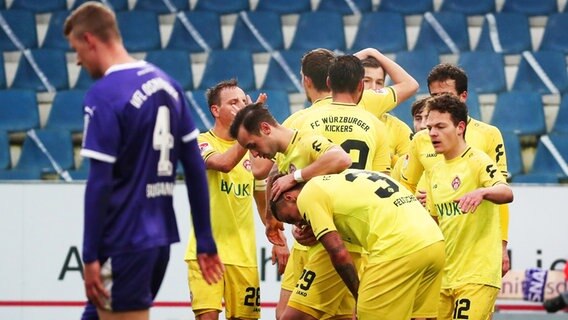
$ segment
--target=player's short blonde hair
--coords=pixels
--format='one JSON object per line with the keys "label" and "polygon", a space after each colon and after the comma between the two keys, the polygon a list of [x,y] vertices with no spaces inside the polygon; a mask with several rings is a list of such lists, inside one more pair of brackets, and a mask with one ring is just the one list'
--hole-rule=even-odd
{"label": "player's short blonde hair", "polygon": [[121,40],[121,37],[115,14],[112,10],[101,3],[93,1],[89,1],[84,3],[74,10],[68,17],[65,22],[63,32],[66,37],[72,36],[78,38],[87,32],[92,34],[104,42],[108,42],[112,40]]}

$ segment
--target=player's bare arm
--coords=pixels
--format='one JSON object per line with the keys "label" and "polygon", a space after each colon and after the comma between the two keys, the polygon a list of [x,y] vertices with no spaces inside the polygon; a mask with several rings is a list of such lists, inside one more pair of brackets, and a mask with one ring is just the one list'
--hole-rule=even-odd
{"label": "player's bare arm", "polygon": [[237,143],[223,153],[216,153],[212,155],[207,159],[205,163],[208,170],[214,170],[226,173],[230,172],[241,160],[248,150],[244,148]]}
{"label": "player's bare arm", "polygon": [[339,173],[350,167],[352,163],[350,156],[339,146],[333,146],[316,160],[301,170],[301,179],[298,177],[299,173],[291,173],[280,178],[272,184],[271,191],[272,195],[270,199],[275,200],[284,192],[294,186],[297,182],[306,181],[316,176],[327,174]]}
{"label": "player's bare arm", "polygon": [[471,192],[466,194],[455,201],[459,203],[458,205],[461,210],[466,213],[470,212],[474,212],[475,210],[483,200],[487,200],[492,202],[496,204],[502,204],[509,203],[513,201],[513,194],[511,188],[505,184],[501,183],[490,187],[477,189]]}
{"label": "player's bare arm", "polygon": [[350,254],[345,247],[345,246],[341,237],[337,231],[331,231],[321,237],[319,240],[323,245],[325,247],[336,270],[356,300],[357,300],[358,296],[359,280],[357,271],[354,265]]}
{"label": "player's bare arm", "polygon": [[[272,244],[280,246],[286,246],[286,239],[283,233],[284,228],[283,223],[275,219],[271,211],[270,210],[270,206],[266,206],[265,213],[265,233],[268,239]],[[272,167],[268,176],[267,182],[266,193],[266,200],[268,204],[271,198],[271,191],[273,183],[273,179],[278,173],[277,165],[273,163]]]}

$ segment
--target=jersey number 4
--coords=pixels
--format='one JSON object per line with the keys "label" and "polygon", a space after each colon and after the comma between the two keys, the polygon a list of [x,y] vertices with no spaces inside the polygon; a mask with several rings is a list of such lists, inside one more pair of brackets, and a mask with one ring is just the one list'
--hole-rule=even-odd
{"label": "jersey number 4", "polygon": [[153,146],[154,150],[159,150],[160,154],[157,170],[158,176],[170,176],[173,172],[173,165],[169,158],[170,158],[170,149],[172,149],[174,145],[174,141],[173,136],[170,131],[170,112],[167,106],[159,106],[153,133]]}

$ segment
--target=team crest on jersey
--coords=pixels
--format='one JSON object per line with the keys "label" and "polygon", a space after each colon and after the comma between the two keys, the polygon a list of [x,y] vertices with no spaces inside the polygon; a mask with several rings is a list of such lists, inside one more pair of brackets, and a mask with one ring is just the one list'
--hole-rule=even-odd
{"label": "team crest on jersey", "polygon": [[384,88],[379,89],[373,90],[377,93],[383,95],[387,95],[388,93],[388,89]]}
{"label": "team crest on jersey", "polygon": [[243,165],[244,167],[247,171],[251,171],[251,166],[252,168],[251,161],[248,159],[247,159],[243,161]]}
{"label": "team crest on jersey", "polygon": [[204,142],[202,143],[200,143],[199,146],[200,152],[202,153],[209,150],[211,148],[209,144],[210,143]]}
{"label": "team crest on jersey", "polygon": [[459,177],[457,175],[453,180],[451,184],[453,189],[456,190],[461,186],[461,181]]}

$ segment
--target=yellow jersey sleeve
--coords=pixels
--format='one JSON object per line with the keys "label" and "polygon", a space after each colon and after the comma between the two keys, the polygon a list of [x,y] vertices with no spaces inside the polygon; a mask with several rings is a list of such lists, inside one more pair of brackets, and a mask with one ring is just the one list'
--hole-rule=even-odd
{"label": "yellow jersey sleeve", "polygon": [[333,202],[327,193],[320,189],[320,186],[315,183],[310,183],[305,185],[298,197],[297,202],[298,209],[303,218],[312,228],[315,237],[319,240],[322,236],[331,231],[337,231],[336,227],[333,221],[333,210],[332,206]]}
{"label": "yellow jersey sleeve", "polygon": [[374,90],[368,89],[363,91],[363,94],[359,106],[379,118],[385,113],[395,108],[397,104],[397,100],[396,91],[391,87],[386,87],[379,90]]}

